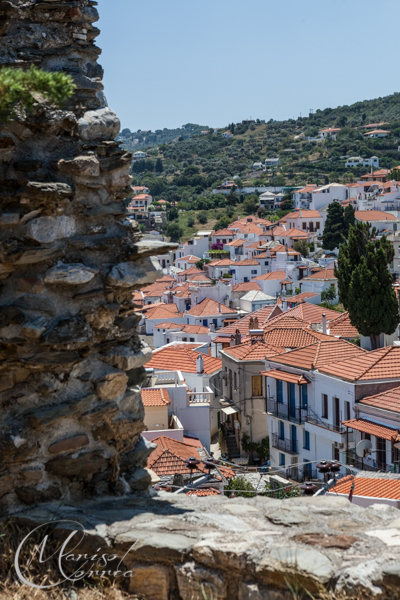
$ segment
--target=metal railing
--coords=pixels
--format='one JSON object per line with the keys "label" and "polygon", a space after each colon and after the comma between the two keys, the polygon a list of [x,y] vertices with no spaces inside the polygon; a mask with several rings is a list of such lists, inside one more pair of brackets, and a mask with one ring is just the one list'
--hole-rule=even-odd
{"label": "metal railing", "polygon": [[359,458],[350,458],[348,461],[349,466],[352,466],[358,469],[366,471],[376,472],[380,471],[381,472],[387,472],[391,470],[389,465],[387,463],[377,460],[374,461],[373,464],[367,462]]}
{"label": "metal railing", "polygon": [[286,403],[282,403],[267,399],[267,412],[271,413],[281,419],[300,424],[305,422],[308,413],[307,409],[296,406],[292,406]]}
{"label": "metal railing", "polygon": [[346,432],[346,428],[342,426],[338,425],[331,424],[324,421],[315,413],[310,409],[311,414],[307,415],[305,420],[309,423],[326,429],[332,431],[336,432],[340,434],[344,434]]}
{"label": "metal railing", "polygon": [[298,447],[298,441],[291,439],[281,438],[276,434],[273,433],[271,436],[271,446],[276,449],[291,454],[299,454]]}

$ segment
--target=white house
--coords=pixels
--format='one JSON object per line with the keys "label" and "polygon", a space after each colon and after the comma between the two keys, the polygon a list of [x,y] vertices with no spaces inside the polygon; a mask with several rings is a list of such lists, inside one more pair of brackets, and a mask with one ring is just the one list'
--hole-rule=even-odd
{"label": "white house", "polygon": [[347,186],[342,184],[332,183],[316,189],[311,193],[312,197],[309,208],[312,210],[318,210],[328,205],[335,200],[340,201],[346,200],[348,196]]}
{"label": "white house", "polygon": [[147,194],[138,194],[131,199],[127,208],[128,212],[131,211],[136,211],[141,209],[143,210],[147,210],[148,206],[152,203],[152,196]]}
{"label": "white house", "polygon": [[175,262],[175,266],[184,271],[188,270],[190,267],[195,266],[196,262],[200,261],[199,260],[199,257],[191,254],[189,255],[183,256],[179,258],[176,258]]}
{"label": "white house", "polygon": [[315,184],[307,184],[306,186],[300,189],[293,192],[293,199],[295,208],[309,208],[310,203],[312,199],[312,192],[319,187]]}
{"label": "white house", "polygon": [[299,283],[302,292],[308,292],[320,294],[325,290],[329,288],[333,288],[336,292],[336,296],[332,303],[337,305],[338,299],[337,293],[338,291],[337,284],[337,280],[334,274],[334,269],[329,269],[325,268],[312,274],[302,279]]}
{"label": "white house", "polygon": [[265,294],[269,296],[275,296],[282,291],[281,282],[285,280],[287,277],[286,271],[275,271],[268,273],[262,275],[254,278],[251,280],[258,283]]}
{"label": "white house", "polygon": [[145,152],[141,151],[138,151],[133,154],[133,162],[136,161],[144,159],[148,156],[147,155]]}
{"label": "white house", "polygon": [[201,235],[201,236],[197,233],[195,237],[187,242],[180,245],[176,252],[176,258],[179,259],[189,255],[198,257],[199,259],[203,258],[205,252],[207,252],[209,248],[209,235]]}
{"label": "white house", "polygon": [[230,274],[235,277],[235,282],[247,282],[261,274],[261,267],[259,261],[254,258],[252,259],[245,259],[238,261],[232,261],[230,268]]}
{"label": "white house", "polygon": [[241,309],[246,312],[251,313],[267,305],[275,305],[276,301],[276,296],[270,296],[266,294],[260,290],[250,290],[244,295],[240,298],[239,303]]}
{"label": "white house", "polygon": [[319,131],[319,136],[321,139],[325,139],[329,138],[336,139],[337,134],[339,133],[341,129],[339,128],[326,128]]}
{"label": "white house", "polygon": [[210,342],[210,332],[209,328],[199,325],[189,325],[185,323],[164,322],[153,326],[154,335],[153,340],[154,348],[158,348],[174,342],[186,342],[204,344]]}
{"label": "white house", "polygon": [[300,231],[312,234],[322,235],[324,226],[324,216],[317,210],[300,209],[287,214],[282,220],[281,218],[280,223],[285,223],[287,230],[291,228],[299,229]]}
{"label": "white house", "polygon": [[393,232],[398,231],[400,223],[400,219],[396,216],[390,213],[377,210],[367,210],[363,211],[355,211],[355,217],[356,221],[363,222],[369,222],[371,225],[371,227],[376,227],[380,232],[384,231]]}
{"label": "white house", "polygon": [[233,135],[230,131],[226,131],[222,133],[222,137],[225,138],[229,138],[233,137]]}
{"label": "white house", "polygon": [[280,160],[279,158],[274,158],[270,157],[272,158],[266,158],[264,162],[266,166],[271,167],[278,167]]}
{"label": "white house", "polygon": [[379,168],[379,158],[375,156],[374,156],[370,158],[363,158],[359,156],[355,156],[357,157],[348,157],[346,161],[345,166],[347,168],[362,166],[371,166],[375,168]]}
{"label": "white house", "polygon": [[207,328],[211,326],[215,328],[223,327],[226,320],[234,320],[239,316],[236,310],[229,308],[224,304],[210,298],[205,298],[196,305],[192,306],[185,314],[186,322],[189,324],[198,325],[202,325]]}
{"label": "white house", "polygon": [[369,138],[384,138],[388,136],[391,132],[387,130],[377,129],[375,129],[364,134],[364,136],[368,137]]}
{"label": "white house", "polygon": [[211,244],[221,243],[222,244],[226,244],[234,240],[236,236],[235,232],[233,230],[226,228],[227,229],[220,230],[216,232],[212,232],[211,239]]}

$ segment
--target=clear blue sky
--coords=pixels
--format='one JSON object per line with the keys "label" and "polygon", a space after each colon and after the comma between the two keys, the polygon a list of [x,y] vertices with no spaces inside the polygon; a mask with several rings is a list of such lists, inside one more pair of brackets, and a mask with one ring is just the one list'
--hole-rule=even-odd
{"label": "clear blue sky", "polygon": [[387,95],[399,90],[397,79],[398,37],[395,30],[400,20],[400,4],[397,0],[310,0],[99,0],[100,21],[97,25],[102,31],[96,42],[104,51],[99,61],[105,69],[105,91],[110,107],[118,113],[123,126],[132,130],[172,128],[191,122],[212,127],[223,126],[250,117],[264,119],[281,119],[308,114],[309,109],[332,107]]}

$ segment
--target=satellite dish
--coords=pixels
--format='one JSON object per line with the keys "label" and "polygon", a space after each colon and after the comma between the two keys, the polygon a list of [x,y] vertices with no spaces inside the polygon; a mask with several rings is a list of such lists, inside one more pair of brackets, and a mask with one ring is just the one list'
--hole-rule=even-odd
{"label": "satellite dish", "polygon": [[356,449],[356,453],[358,457],[363,458],[364,458],[365,454],[365,452],[367,452],[372,449],[372,444],[370,440],[364,439],[357,444]]}
{"label": "satellite dish", "polygon": [[400,449],[400,442],[395,442],[397,443],[393,444],[393,447],[397,449]]}

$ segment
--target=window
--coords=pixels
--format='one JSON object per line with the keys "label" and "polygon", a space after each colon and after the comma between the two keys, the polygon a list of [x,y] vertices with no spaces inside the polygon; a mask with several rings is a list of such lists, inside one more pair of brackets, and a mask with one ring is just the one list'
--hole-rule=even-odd
{"label": "window", "polygon": [[283,403],[283,382],[280,380],[276,380],[277,392],[277,399],[278,403]]}
{"label": "window", "polygon": [[302,386],[301,384],[301,408],[306,409],[308,405],[308,393],[307,384],[303,384]]}
{"label": "window", "polygon": [[170,343],[170,339],[168,337],[166,341],[168,343]]}
{"label": "window", "polygon": [[312,473],[312,464],[307,460],[305,460],[304,463],[305,463],[303,468],[304,470],[304,475],[308,477],[311,477]]}
{"label": "window", "polygon": [[322,394],[322,418],[328,419],[328,397],[326,394]]}
{"label": "window", "polygon": [[303,436],[303,448],[306,450],[310,450],[310,432],[305,430],[304,429]]}
{"label": "window", "polygon": [[183,342],[187,342],[187,337],[185,337],[183,338],[182,339]]}
{"label": "window", "polygon": [[190,342],[195,342],[195,338],[189,338]]}
{"label": "window", "polygon": [[346,401],[345,400],[344,404],[345,420],[350,420],[351,416],[350,415],[350,402]]}
{"label": "window", "polygon": [[284,439],[284,423],[283,421],[279,421],[279,439]]}
{"label": "window", "polygon": [[251,274],[254,275],[256,275],[257,274],[257,270],[251,270]]}
{"label": "window", "polygon": [[237,374],[238,373],[234,372],[234,388],[236,391],[237,387]]}
{"label": "window", "polygon": [[306,222],[303,222],[302,225],[302,229],[305,230],[307,229],[307,225]]}
{"label": "window", "polygon": [[266,261],[264,262],[265,266],[269,266],[269,261]]}
{"label": "window", "polygon": [[260,375],[258,376],[253,376],[252,379],[252,396],[262,396],[262,376]]}
{"label": "window", "polygon": [[316,222],[316,229],[320,229],[320,222]]}
{"label": "window", "polygon": [[280,453],[279,456],[279,465],[283,467],[285,466],[285,455],[282,453]]}
{"label": "window", "polygon": [[244,277],[244,282],[248,282],[248,277]]}

